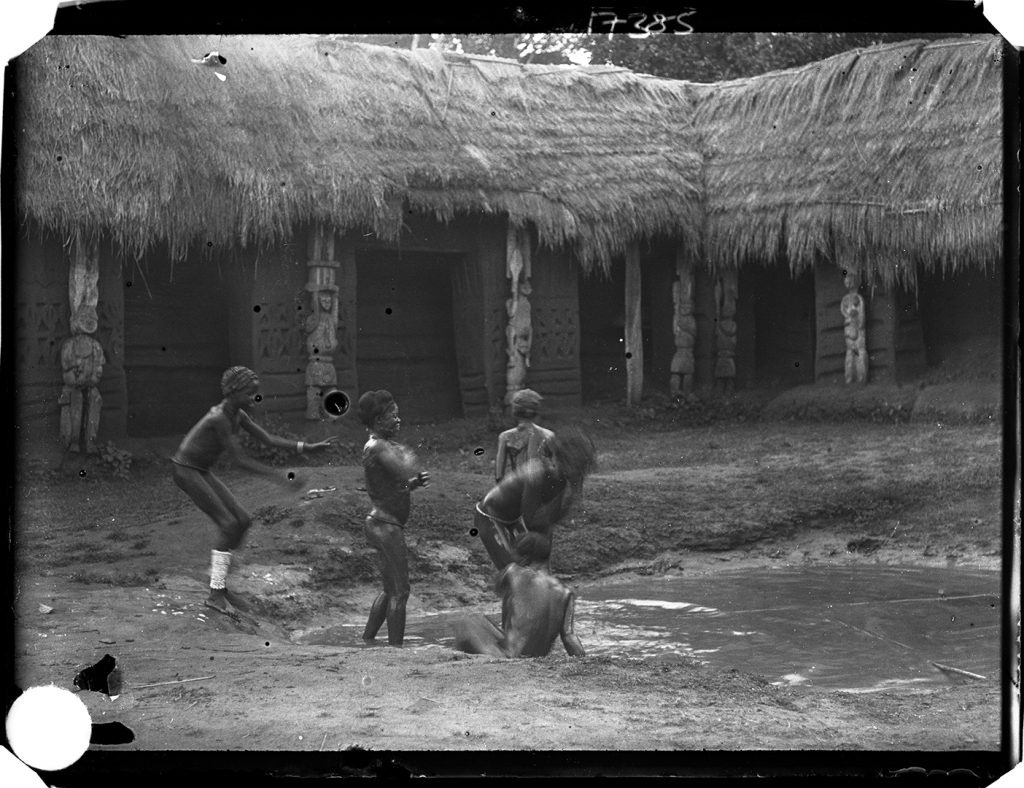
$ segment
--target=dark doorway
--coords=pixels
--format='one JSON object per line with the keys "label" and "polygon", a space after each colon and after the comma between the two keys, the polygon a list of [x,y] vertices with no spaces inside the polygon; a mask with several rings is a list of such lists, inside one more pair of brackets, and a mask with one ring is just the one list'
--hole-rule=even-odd
{"label": "dark doorway", "polygon": [[757,382],[764,385],[799,385],[814,382],[815,334],[815,301],[814,278],[811,271],[806,271],[794,278],[785,266],[757,267],[749,281],[752,285],[755,329],[755,362]]}
{"label": "dark doorway", "polygon": [[127,394],[127,433],[139,437],[185,433],[213,405],[220,400],[220,377],[230,364],[228,303],[225,282],[221,279],[215,262],[178,261],[172,269],[167,259],[154,255],[138,267],[126,268],[124,297],[125,313],[125,371]]}
{"label": "dark doorway", "polygon": [[420,420],[438,420],[461,417],[462,412],[455,344],[452,295],[452,269],[459,259],[458,255],[438,253],[408,253],[374,250],[359,253],[357,257],[357,368],[360,390],[387,389],[395,396],[403,416]]}
{"label": "dark doorway", "polygon": [[588,275],[581,274],[578,285],[579,299],[581,396],[585,402],[622,399],[625,395],[627,380],[624,353],[624,264],[616,259],[608,274],[594,272]]}
{"label": "dark doorway", "polygon": [[[584,402],[595,402],[607,400],[622,400],[626,397],[627,378],[625,361],[625,264],[621,258],[612,263],[608,274],[594,272],[588,275],[580,274],[578,285],[579,299],[581,394]],[[651,288],[645,267],[642,273],[641,325],[644,360],[645,391],[649,386],[654,363],[651,327]]]}
{"label": "dark doorway", "polygon": [[923,273],[918,278],[917,301],[928,368],[943,368],[948,379],[1000,380],[1003,371],[1002,338],[1005,292],[1002,267],[998,265],[987,270],[969,269],[953,274],[939,272]]}

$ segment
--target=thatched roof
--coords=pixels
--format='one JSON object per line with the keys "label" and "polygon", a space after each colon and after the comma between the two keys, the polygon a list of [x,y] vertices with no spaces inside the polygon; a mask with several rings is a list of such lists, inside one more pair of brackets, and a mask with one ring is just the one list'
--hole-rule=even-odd
{"label": "thatched roof", "polygon": [[[141,37],[50,36],[17,60],[17,196],[22,216],[62,235],[108,233],[133,255],[163,241],[179,256],[192,244],[209,242],[234,248],[286,240],[300,222],[325,221],[342,230],[361,228],[388,240],[398,239],[406,209],[427,212],[445,221],[473,211],[508,215],[514,225],[535,224],[543,243],[574,246],[584,264],[605,263],[632,241],[667,234],[696,244],[702,220],[701,162],[691,124],[692,100],[687,85],[606,67],[527,66],[497,59],[447,55],[431,50],[405,51],[309,36],[163,36]],[[227,63],[215,69],[191,60],[217,50]]]}
{"label": "thatched roof", "polygon": [[696,122],[704,138],[706,161],[707,219],[704,241],[706,258],[714,265],[735,266],[751,261],[774,262],[785,258],[794,271],[813,264],[818,256],[888,281],[913,281],[916,260],[928,270],[992,264],[1002,253],[1002,40],[994,35],[932,42],[916,41],[852,51],[800,68],[730,82],[693,86],[699,95]]}
{"label": "thatched roof", "polygon": [[[1001,254],[1002,190],[1001,39],[995,36],[896,44],[849,52],[804,67],[736,81],[700,85],[640,75],[612,67],[529,66],[501,59],[399,50],[311,36],[167,36],[116,38],[52,35],[17,60],[17,196],[22,216],[62,235],[107,233],[134,255],[161,241],[179,255],[195,242],[233,248],[286,240],[302,222],[320,221],[397,240],[407,208],[445,220],[476,212],[508,215],[514,225],[532,224],[548,246],[573,246],[585,267],[606,263],[632,241],[675,236],[717,267],[786,259],[795,272],[822,258],[890,280],[912,278],[917,259],[928,268],[989,264]],[[191,62],[214,49],[228,60],[219,70]]]}

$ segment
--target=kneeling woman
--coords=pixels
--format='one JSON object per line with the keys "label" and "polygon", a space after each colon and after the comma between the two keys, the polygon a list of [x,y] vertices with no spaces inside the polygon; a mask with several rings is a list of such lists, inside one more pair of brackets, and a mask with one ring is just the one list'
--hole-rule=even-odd
{"label": "kneeling woman", "polygon": [[364,641],[373,641],[383,623],[387,620],[389,645],[399,647],[403,645],[407,602],[410,591],[407,552],[403,529],[408,519],[411,506],[411,490],[429,485],[429,473],[415,470],[416,458],[410,450],[393,440],[401,427],[397,405],[388,390],[364,392],[358,403],[359,420],[371,431],[363,452],[363,463],[367,490],[373,506],[363,529],[370,544],[377,551],[383,580],[383,590],[373,602],[363,636]]}

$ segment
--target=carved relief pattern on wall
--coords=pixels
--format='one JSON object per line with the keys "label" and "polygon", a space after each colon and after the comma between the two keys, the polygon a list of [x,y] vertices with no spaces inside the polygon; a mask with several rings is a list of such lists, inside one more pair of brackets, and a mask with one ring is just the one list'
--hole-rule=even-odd
{"label": "carved relief pattern on wall", "polygon": [[[539,354],[539,361],[546,364],[550,362],[572,361],[576,355],[578,331],[578,324],[575,304],[570,301],[548,301],[535,304],[533,313],[534,327],[537,339],[534,344],[534,352]],[[563,366],[559,362],[554,366]]]}
{"label": "carved relief pattern on wall", "polygon": [[16,356],[19,373],[29,380],[52,380],[60,377],[60,344],[70,331],[68,308],[68,284],[66,259],[46,259],[39,264],[19,266],[18,271],[18,290],[24,300],[19,300],[15,312]]}
{"label": "carved relief pattern on wall", "polygon": [[107,300],[103,300],[98,303],[99,320],[98,337],[106,352],[109,361],[119,364],[123,363],[124,353],[124,338],[123,309]]}
{"label": "carved relief pattern on wall", "polygon": [[302,356],[304,337],[301,324],[297,318],[298,311],[295,304],[302,303],[297,297],[287,302],[279,302],[262,305],[256,321],[256,355],[260,362],[268,361],[295,360]]}
{"label": "carved relief pattern on wall", "polygon": [[18,369],[30,379],[50,379],[59,377],[61,367],[60,360],[60,339],[69,333],[69,320],[66,303],[37,302],[19,304],[16,323]]}
{"label": "carved relief pattern on wall", "polygon": [[497,394],[499,401],[504,395],[504,391],[507,351],[506,327],[507,313],[504,303],[491,306],[488,322],[488,346],[492,364],[492,368],[496,373],[500,370],[502,387]]}
{"label": "carved relief pattern on wall", "polygon": [[350,328],[354,323],[355,311],[352,299],[340,298],[338,304],[337,339],[337,346],[334,351],[334,364],[336,368],[348,370],[355,368],[355,360],[352,353],[353,344]]}

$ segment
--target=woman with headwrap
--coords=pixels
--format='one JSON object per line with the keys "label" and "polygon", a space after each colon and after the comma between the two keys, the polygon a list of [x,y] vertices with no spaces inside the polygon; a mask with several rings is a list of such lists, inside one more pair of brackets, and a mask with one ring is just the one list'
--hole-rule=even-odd
{"label": "woman with headwrap", "polygon": [[409,449],[393,440],[401,426],[397,404],[388,390],[364,392],[357,405],[359,420],[369,429],[369,438],[363,449],[363,463],[367,490],[373,507],[366,520],[364,532],[369,542],[378,554],[384,589],[373,602],[363,636],[364,641],[373,641],[383,623],[387,621],[389,646],[403,646],[407,603],[410,590],[407,553],[404,530],[411,509],[411,490],[429,485],[430,474],[417,468],[417,460]]}
{"label": "woman with headwrap", "polygon": [[499,482],[508,473],[514,473],[517,467],[523,465],[527,460],[540,457],[547,443],[555,436],[551,430],[539,426],[535,422],[543,397],[531,389],[519,389],[512,397],[513,416],[517,419],[517,426],[500,433],[495,461],[495,481]]}
{"label": "woman with headwrap", "polygon": [[220,382],[224,400],[211,408],[187,434],[172,458],[174,481],[214,523],[216,530],[211,557],[210,593],[205,603],[206,607],[233,617],[239,616],[228,598],[226,579],[231,563],[232,551],[240,545],[251,523],[251,518],[220,479],[211,470],[215,462],[226,452],[236,464],[266,476],[293,489],[300,489],[305,481],[292,472],[284,473],[251,459],[244,454],[238,439],[239,431],[243,430],[268,446],[285,449],[293,449],[300,454],[307,450],[320,450],[330,445],[333,439],[309,444],[272,435],[253,421],[248,412],[261,399],[258,376],[252,370],[242,366],[234,366],[224,373]]}

